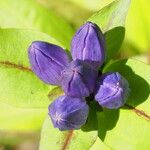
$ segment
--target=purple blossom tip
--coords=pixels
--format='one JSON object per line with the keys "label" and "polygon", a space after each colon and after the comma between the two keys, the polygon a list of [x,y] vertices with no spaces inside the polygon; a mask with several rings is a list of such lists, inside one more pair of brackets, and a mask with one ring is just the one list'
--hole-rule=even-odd
{"label": "purple blossom tip", "polygon": [[60,85],[61,84],[60,79],[61,79],[60,75],[62,70],[68,65],[69,61],[68,57],[64,50],[60,47],[56,45],[45,42],[39,41],[34,41],[30,46],[28,50],[28,56],[30,61],[31,67],[33,71],[40,79],[49,84],[58,85]]}
{"label": "purple blossom tip", "polygon": [[89,111],[89,108],[84,99],[80,98],[75,98],[67,96],[62,96],[58,98],[49,106],[49,115],[55,128],[58,128],[60,130],[73,130],[78,129],[83,125],[84,125],[87,119]]}
{"label": "purple blossom tip", "polygon": [[74,97],[85,97],[90,95],[94,90],[96,81],[98,74],[98,72],[96,70],[89,66],[87,64],[80,60],[74,60],[76,61],[72,61],[62,72],[62,87],[66,95],[68,95]]}
{"label": "purple blossom tip", "polygon": [[99,79],[97,85],[97,90],[95,95],[95,99],[100,105],[110,109],[116,109],[124,105],[129,95],[130,90],[129,87],[128,81],[122,76],[117,72],[113,72],[115,73],[107,73],[102,75]]}
{"label": "purple blossom tip", "polygon": [[75,35],[72,40],[71,47],[71,49],[73,60],[79,59],[84,61],[93,67],[96,68],[100,67],[103,63],[105,59],[105,41],[104,36],[102,32],[99,27],[95,24],[91,22],[87,22],[87,23],[80,27],[80,28]]}

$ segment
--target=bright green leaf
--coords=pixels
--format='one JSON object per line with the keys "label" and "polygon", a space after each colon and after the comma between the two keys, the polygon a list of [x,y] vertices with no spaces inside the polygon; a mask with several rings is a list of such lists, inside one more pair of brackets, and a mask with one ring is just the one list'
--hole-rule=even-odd
{"label": "bright green leaf", "polygon": [[114,119],[112,115],[113,111],[112,109],[110,112],[105,111],[103,114],[98,114],[99,120],[99,137],[102,138],[103,142],[107,145],[112,149],[117,150],[139,150],[143,149],[144,150],[149,149],[150,145],[149,141],[150,137],[149,130],[150,132],[150,121],[145,119],[142,115],[140,115],[133,110],[125,109],[121,109],[120,112],[116,113],[115,116],[118,115],[119,115],[119,117]]}
{"label": "bright green leaf", "polygon": [[125,32],[124,26],[126,17],[128,10],[128,8],[130,4],[130,0],[119,0],[111,3],[107,6],[102,9],[88,19],[88,20],[97,24],[102,30],[105,34],[106,44],[106,61],[109,60],[114,57],[120,48],[124,38]]}
{"label": "bright green leaf", "polygon": [[[49,9],[53,9],[54,13],[55,12],[70,22],[70,24],[71,24],[77,28],[78,27],[93,13],[88,10],[89,9],[83,8],[79,5],[73,3],[67,0],[36,0],[45,7],[47,7]],[[74,17],[75,15],[76,17],[76,18]],[[72,13],[67,13],[70,12]],[[80,2],[82,2],[81,0]]]}
{"label": "bright green leaf", "polygon": [[106,32],[113,28],[121,26],[124,26],[126,17],[130,3],[130,0],[117,0],[111,3],[107,6],[103,8],[88,19],[88,20],[93,22],[100,26],[103,32]]}
{"label": "bright green leaf", "polygon": [[[32,41],[39,40],[47,41],[52,43],[59,44],[58,42],[50,37],[43,33],[38,32],[30,30],[4,29],[0,29],[0,42],[1,40],[0,47],[0,81],[2,86],[0,88],[0,102],[1,102],[21,107],[37,107],[39,108],[48,106],[50,102],[48,99],[48,95],[49,95],[51,90],[55,88],[56,87],[48,85],[43,82],[33,73],[29,70],[29,62],[27,53],[27,49],[29,45],[30,45]],[[56,97],[54,94],[52,99],[51,95],[51,100]]]}
{"label": "bright green leaf", "polygon": [[113,150],[111,149],[103,143],[100,139],[101,138],[97,138],[96,142],[94,144],[90,149],[91,150]]}
{"label": "bright green leaf", "polygon": [[126,23],[126,42],[133,45],[133,46],[137,48],[138,52],[148,52],[150,47],[149,45],[150,37],[150,16],[149,18],[150,10],[150,1],[148,0],[132,0],[130,10],[129,8],[129,12]]}
{"label": "bright green leaf", "polygon": [[54,128],[49,117],[48,116],[43,125],[41,136],[40,146],[39,150],[48,150],[52,149],[55,150],[66,149],[66,148],[69,150],[89,150],[92,145],[93,145],[96,140],[97,136],[97,131],[93,131],[85,132],[81,130],[67,131],[62,131],[64,132],[57,130],[59,129]]}
{"label": "bright green leaf", "polygon": [[141,55],[137,55],[132,58],[138,60],[147,64],[150,64],[150,54],[145,54]]}
{"label": "bright green leaf", "polygon": [[9,104],[0,103],[0,131],[15,132],[21,132],[38,131],[41,127],[46,115],[48,110],[47,109],[47,108],[42,109],[38,108],[29,109],[25,108],[19,108],[8,105]]}
{"label": "bright green leaf", "polygon": [[95,11],[100,9],[107,5],[113,1],[116,1],[114,0],[81,0],[83,1],[79,0],[66,0],[64,1],[75,3],[73,4],[80,5],[78,6],[85,8],[83,9],[88,9],[92,11]]}
{"label": "bright green leaf", "polygon": [[110,110],[104,109],[104,111],[98,113],[99,135],[99,136],[104,142],[107,145],[111,148],[117,150],[134,150],[149,149],[150,145],[149,141],[150,137],[149,130],[150,132],[150,75],[149,77],[150,71],[150,66],[147,65],[139,61],[132,59],[128,59],[130,60],[124,60],[118,61],[112,64],[104,69],[104,72],[113,71],[117,71],[121,73],[129,82],[130,87],[131,91],[129,98],[126,105],[122,108],[119,110]]}
{"label": "bright green leaf", "polygon": [[53,11],[50,10],[46,8],[41,5],[35,0],[10,0],[3,0],[5,1],[0,1],[0,27],[5,28],[13,28],[11,27],[18,28],[30,28],[35,29],[42,32],[46,33],[55,38],[61,43],[65,46],[69,47],[70,41],[72,37],[73,31],[72,27],[65,21],[60,17],[54,14]]}

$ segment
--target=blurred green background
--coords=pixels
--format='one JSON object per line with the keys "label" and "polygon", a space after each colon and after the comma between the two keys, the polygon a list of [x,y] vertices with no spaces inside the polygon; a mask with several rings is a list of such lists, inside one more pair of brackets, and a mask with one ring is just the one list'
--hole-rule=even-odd
{"label": "blurred green background", "polygon": [[[120,55],[119,56],[124,58],[128,57],[137,56],[136,58],[141,60],[147,63],[149,63],[149,57],[150,47],[149,43],[150,39],[150,15],[149,17],[150,11],[150,0],[132,0],[126,20],[126,26],[125,24],[126,32],[125,39],[121,49],[120,51]],[[73,27],[77,28],[86,21],[86,19],[92,15],[95,12],[99,10],[109,4],[116,0],[63,0],[54,0],[56,1],[48,0],[36,0],[44,6],[48,8],[53,10],[53,11],[61,16],[73,25]]]}
{"label": "blurred green background", "polygon": [[[40,16],[44,11],[40,13],[38,5],[43,9],[49,10],[57,16],[62,18],[71,25],[72,28],[76,30],[82,24],[94,13],[110,3],[115,0],[29,0],[32,1],[37,1],[32,4],[32,8],[30,3],[26,3],[26,9],[22,8],[25,4],[21,5],[20,0],[5,0],[5,2],[1,0],[0,3],[0,28],[8,28],[20,27],[18,22],[22,23],[24,19],[26,24],[24,24],[25,28],[34,28],[34,26],[31,26],[32,19],[36,19],[31,16],[35,13],[32,11],[39,11]],[[0,150],[38,150],[38,143],[40,135],[40,129],[47,113],[47,109],[43,109],[39,108],[31,109],[19,108],[12,106],[6,104],[0,103]],[[121,58],[135,57],[135,58],[148,64],[150,64],[150,15],[150,0],[132,0],[130,6],[128,15],[126,19],[126,32],[125,39],[119,53],[116,57]],[[23,19],[17,12],[17,10],[22,10],[26,12]],[[18,5],[14,5],[15,2]],[[92,146],[96,148],[96,145]],[[47,23],[47,28],[49,25]],[[27,16],[28,20],[26,20]],[[38,21],[38,17],[36,18]]]}

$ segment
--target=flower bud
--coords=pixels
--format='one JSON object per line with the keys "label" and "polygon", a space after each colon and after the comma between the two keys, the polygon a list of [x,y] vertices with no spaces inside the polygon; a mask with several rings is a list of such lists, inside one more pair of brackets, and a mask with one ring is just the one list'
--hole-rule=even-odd
{"label": "flower bud", "polygon": [[62,72],[62,87],[66,95],[68,95],[74,97],[85,97],[90,95],[94,90],[96,81],[98,74],[98,72],[94,69],[83,62],[84,61],[78,60],[74,60],[76,61],[72,61]]}
{"label": "flower bud", "polygon": [[32,70],[40,79],[49,84],[58,85],[60,85],[61,84],[60,79],[61,78],[60,76],[61,72],[67,65],[69,61],[69,60],[66,53],[65,52],[61,47],[51,44],[44,42],[38,41],[34,41],[29,48],[28,54]]}
{"label": "flower bud", "polygon": [[50,116],[52,121],[55,128],[59,128],[61,130],[71,130],[78,129],[83,125],[84,125],[87,119],[89,110],[88,105],[87,105],[85,100],[81,98],[75,98],[67,96],[61,96],[55,100],[49,107],[49,114]]}
{"label": "flower bud", "polygon": [[98,81],[96,95],[95,94],[95,99],[100,105],[105,107],[108,108],[112,109],[116,109],[124,105],[129,95],[130,90],[129,87],[128,81],[117,72],[113,72],[115,73],[107,73],[102,75]]}
{"label": "flower bud", "polygon": [[104,36],[101,31],[99,27],[95,24],[91,22],[88,22],[82,26],[81,27],[77,32],[73,38],[72,40],[71,47],[72,54],[73,60],[79,59],[84,61],[93,67],[96,68],[100,67],[103,63],[105,58],[105,49],[104,47],[105,43]]}

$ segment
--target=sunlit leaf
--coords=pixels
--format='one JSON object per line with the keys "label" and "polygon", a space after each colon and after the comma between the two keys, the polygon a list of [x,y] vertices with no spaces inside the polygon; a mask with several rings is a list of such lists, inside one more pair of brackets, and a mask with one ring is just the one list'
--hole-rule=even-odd
{"label": "sunlit leaf", "polygon": [[93,22],[100,26],[103,32],[106,32],[111,29],[119,26],[123,26],[125,25],[125,21],[128,10],[130,4],[130,0],[118,0],[116,1],[115,1],[111,3],[107,6],[103,8],[88,19],[88,20]]}
{"label": "sunlit leaf", "polygon": [[124,60],[118,61],[112,64],[104,69],[104,72],[113,71],[117,71],[121,73],[129,82],[131,92],[128,100],[124,107],[119,110],[110,110],[104,109],[104,111],[98,113],[99,131],[99,136],[104,142],[107,145],[111,148],[117,150],[126,150],[149,149],[150,145],[149,141],[146,139],[150,139],[150,133],[149,135],[150,127],[150,75],[149,77],[150,70],[150,66],[146,65],[146,64],[139,61],[132,59],[128,59],[130,60]]}
{"label": "sunlit leaf", "polygon": [[107,6],[102,9],[89,18],[88,20],[93,22],[100,26],[100,27],[105,34],[106,44],[106,61],[109,60],[114,57],[120,48],[124,38],[125,32],[124,26],[126,17],[128,10],[128,8],[130,4],[130,0],[119,0],[111,3]]}
{"label": "sunlit leaf", "polygon": [[[82,24],[83,24],[88,17],[91,16],[92,12],[91,13],[88,9],[84,8],[81,6],[72,2],[73,1],[65,0],[37,0],[40,4],[49,9],[51,9],[62,17],[66,19],[67,21],[75,27],[77,28]],[[70,12],[72,13],[67,13]],[[82,2],[81,0],[80,2]],[[77,17],[74,17],[75,16]]]}
{"label": "sunlit leaf", "polygon": [[80,6],[80,7],[91,10],[91,11],[95,11],[100,9],[112,2],[116,0],[91,0],[93,1],[85,0],[80,1],[82,0],[66,0],[67,2],[71,2],[75,4]]}
{"label": "sunlit leaf", "polygon": [[42,109],[34,108],[19,108],[8,105],[9,104],[0,103],[0,132],[25,132],[29,131],[31,132],[38,131],[41,127],[44,120],[45,116],[47,113],[47,108]]}
{"label": "sunlit leaf", "polygon": [[70,44],[69,43],[72,37],[73,32],[74,32],[71,26],[59,16],[55,15],[53,11],[46,8],[41,5],[35,0],[10,0],[3,0],[5,1],[0,1],[0,27],[5,28],[13,28],[11,27],[18,28],[30,28],[35,29],[42,32],[46,33],[55,38],[65,46],[69,47]]}
{"label": "sunlit leaf", "polygon": [[97,138],[96,142],[94,144],[90,149],[91,150],[113,150],[111,149],[102,142],[100,138]]}
{"label": "sunlit leaf", "polygon": [[[48,95],[50,95],[50,91],[54,89],[56,87],[49,85],[48,85],[43,82],[31,71],[29,67],[30,67],[28,57],[27,50],[32,41],[38,40],[47,41],[52,43],[59,44],[57,41],[43,33],[37,32],[30,30],[8,29],[1,29],[0,32],[0,81],[2,86],[0,88],[0,102],[22,107],[36,107],[40,108],[48,106],[50,102],[48,99]],[[55,97],[59,95],[55,95],[51,96],[50,100],[51,100]]]}
{"label": "sunlit leaf", "polygon": [[126,23],[126,39],[127,43],[132,44],[138,51],[139,52],[148,52],[150,47],[149,45],[150,37],[150,16],[149,18],[150,10],[150,1],[148,0],[132,0],[130,10],[129,8],[129,12]]}
{"label": "sunlit leaf", "polygon": [[40,146],[39,150],[51,150],[49,149],[57,150],[61,150],[59,149],[66,150],[64,149],[73,150],[89,150],[89,148],[93,145],[96,140],[97,136],[97,131],[93,131],[85,132],[81,130],[67,131],[62,131],[64,132],[57,130],[59,129],[54,128],[51,121],[49,117],[48,116],[43,125],[43,126],[41,134]]}

